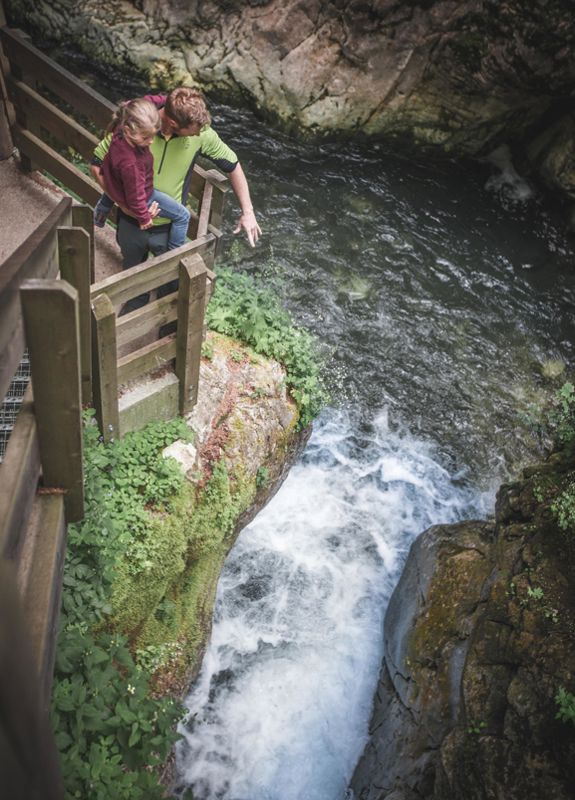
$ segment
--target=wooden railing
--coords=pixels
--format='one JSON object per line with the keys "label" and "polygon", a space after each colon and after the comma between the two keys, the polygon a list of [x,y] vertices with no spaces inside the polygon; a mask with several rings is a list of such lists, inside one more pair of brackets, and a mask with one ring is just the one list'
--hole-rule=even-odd
{"label": "wooden railing", "polygon": [[[81,399],[91,391],[89,288],[92,257],[90,233],[81,225],[91,210],[74,205],[71,198],[64,198],[26,241],[0,265],[0,403],[4,398],[26,350],[30,358],[31,380],[15,420],[0,470],[0,749],[12,760],[7,774],[30,788],[30,796],[35,796],[31,770],[46,770],[46,798],[63,797],[56,750],[47,718],[60,602],[67,525],[84,517]],[[81,345],[81,331],[88,323],[88,345]]]}
{"label": "wooden railing", "polygon": [[[208,233],[189,244],[96,283],[91,288],[92,301],[93,353],[93,395],[97,418],[105,441],[122,435],[134,426],[123,419],[120,387],[145,375],[149,376],[175,359],[174,373],[177,378],[177,394],[168,394],[160,405],[163,418],[183,415],[192,409],[197,400],[201,351],[204,330],[204,311],[209,291],[215,277],[209,266],[213,265],[216,240],[212,233]],[[136,310],[117,316],[118,311],[123,305],[144,292],[149,293],[178,279],[178,288]],[[176,332],[162,333],[171,323]]]}
{"label": "wooden railing", "polygon": [[[39,167],[55,177],[89,205],[64,197],[37,229],[0,267],[0,404],[5,396],[26,350],[30,353],[31,378],[0,466],[0,751],[12,754],[9,775],[18,781],[19,796],[61,799],[63,793],[57,756],[47,716],[51,685],[67,525],[84,517],[81,405],[95,404],[102,433],[107,440],[122,433],[121,386],[175,362],[174,406],[162,409],[169,416],[186,413],[196,403],[205,308],[215,277],[212,270],[217,252],[227,181],[214,170],[194,169],[190,191],[199,201],[190,225],[192,243],[95,283],[92,209],[101,192],[95,183],[51,146],[54,139],[89,160],[97,138],[41,93],[46,89],[103,128],[114,109],[111,103],[39,52],[18,33],[2,27],[0,42],[10,64],[0,63],[16,116],[11,132],[25,170]],[[142,293],[155,291],[178,279],[178,289],[122,316],[121,305]],[[43,776],[43,792],[36,793],[36,775]],[[161,333],[170,324],[176,332]]]}
{"label": "wooden railing", "polygon": [[[116,106],[31,45],[24,34],[3,26],[0,30],[0,42],[8,63],[3,67],[9,97],[15,109],[17,123],[12,132],[14,141],[20,152],[24,169],[40,168],[58,179],[84,202],[93,207],[101,194],[100,187],[52,146],[53,141],[73,150],[86,162],[90,161],[98,138],[52,102],[53,96],[66,103],[73,114],[80,114],[95,123],[98,129],[105,130]],[[191,240],[208,232],[215,236],[216,246],[220,236],[225,196],[228,190],[228,180],[215,169],[206,170],[195,165],[189,193],[197,202],[197,211],[192,210],[189,231]]]}

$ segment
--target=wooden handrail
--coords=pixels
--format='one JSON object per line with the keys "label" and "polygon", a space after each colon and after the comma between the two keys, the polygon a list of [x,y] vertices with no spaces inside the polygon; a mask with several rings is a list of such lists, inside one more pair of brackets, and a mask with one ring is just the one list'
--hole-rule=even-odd
{"label": "wooden handrail", "polygon": [[25,345],[20,305],[19,288],[23,281],[29,278],[54,278],[58,271],[58,262],[56,230],[59,225],[70,224],[72,199],[65,196],[38,227],[4,262],[0,268],[0,401],[4,397],[24,352]]}
{"label": "wooden handrail", "polygon": [[178,264],[182,258],[197,253],[202,256],[208,266],[213,266],[213,252],[216,240],[213,234],[209,233],[183,246],[140,264],[104,279],[92,285],[91,292],[92,298],[102,293],[107,295],[114,306],[118,306],[145,291],[149,291],[170,282],[178,277]]}
{"label": "wooden handrail", "polygon": [[17,65],[23,75],[32,73],[37,81],[60,97],[76,110],[95,122],[102,130],[106,127],[115,110],[115,104],[81,81],[32,45],[17,31],[5,27],[0,30],[0,41],[7,57],[13,65]]}
{"label": "wooden handrail", "polygon": [[9,76],[7,80],[7,85],[12,96],[19,108],[23,110],[28,117],[37,119],[43,128],[67,146],[71,147],[88,161],[91,159],[94,149],[99,141],[98,137],[91,133],[28,85],[21,81]]}

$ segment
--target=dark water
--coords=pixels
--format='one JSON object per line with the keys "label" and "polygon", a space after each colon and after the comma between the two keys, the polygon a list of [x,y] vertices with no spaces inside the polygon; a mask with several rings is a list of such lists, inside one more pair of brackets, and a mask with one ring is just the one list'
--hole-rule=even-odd
{"label": "dark water", "polygon": [[542,365],[558,358],[569,367],[573,364],[575,280],[573,253],[535,194],[521,201],[529,188],[511,174],[505,176],[489,164],[420,163],[388,153],[382,146],[301,145],[258,124],[249,115],[223,109],[213,123],[238,152],[249,178],[254,202],[265,233],[256,251],[227,240],[224,259],[274,285],[298,320],[317,333],[329,355],[328,368],[335,404],[358,409],[360,417],[386,405],[392,418],[438,443],[451,469],[469,468],[475,480],[511,470],[534,449],[520,419],[543,394]]}

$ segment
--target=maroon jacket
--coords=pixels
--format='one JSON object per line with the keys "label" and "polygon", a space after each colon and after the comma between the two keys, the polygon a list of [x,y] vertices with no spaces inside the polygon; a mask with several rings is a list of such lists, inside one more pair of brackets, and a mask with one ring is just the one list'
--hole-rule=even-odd
{"label": "maroon jacket", "polygon": [[150,222],[151,218],[148,209],[148,201],[153,191],[153,157],[148,147],[130,146],[123,136],[121,130],[116,130],[113,135],[108,152],[102,163],[102,172],[105,183],[106,193],[119,205],[123,207],[136,217],[140,225],[144,225]]}

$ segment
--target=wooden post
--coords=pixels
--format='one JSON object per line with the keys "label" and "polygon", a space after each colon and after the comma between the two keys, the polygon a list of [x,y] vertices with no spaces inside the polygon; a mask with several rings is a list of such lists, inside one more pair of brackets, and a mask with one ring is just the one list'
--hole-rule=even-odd
{"label": "wooden post", "polygon": [[79,521],[84,515],[80,370],[80,353],[77,291],[65,281],[32,279],[24,282],[20,290],[26,339],[30,355],[35,417],[36,417],[44,486],[52,488],[64,489],[67,522]]}
{"label": "wooden post", "polygon": [[74,204],[72,207],[72,224],[76,227],[83,228],[88,234],[90,238],[90,283],[95,283],[95,243],[93,217],[93,211],[91,207],[87,205]]}
{"label": "wooden post", "polygon": [[179,380],[179,412],[182,416],[191,410],[197,401],[204,315],[207,271],[203,259],[197,254],[181,260],[179,275],[177,333],[176,338],[176,374]]}
{"label": "wooden post", "polygon": [[111,441],[115,436],[119,436],[119,422],[117,364],[116,321],[114,309],[110,300],[106,294],[101,294],[92,300],[92,381],[94,405],[96,410],[96,416],[105,442]]}
{"label": "wooden post", "polygon": [[0,750],[2,757],[3,796],[21,800],[41,797],[45,800],[62,800],[64,794],[57,750],[48,717],[47,704],[34,662],[32,647],[26,632],[26,625],[17,587],[14,564],[0,558],[0,662]]}
{"label": "wooden post", "polygon": [[[9,158],[12,154],[14,148],[11,136],[10,129],[14,121],[14,111],[8,98],[5,83],[4,75],[7,70],[7,63],[0,46],[0,160]],[[5,26],[5,21],[3,9],[0,2],[0,26]]]}
{"label": "wooden post", "polygon": [[91,280],[90,273],[91,250],[89,234],[81,227],[59,227],[57,231],[60,273],[62,278],[73,286],[78,291],[79,309],[82,401],[83,405],[90,405],[92,397],[91,374],[91,316],[90,293]]}

